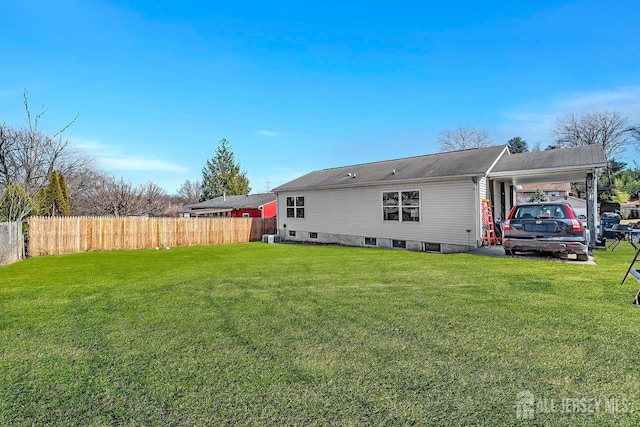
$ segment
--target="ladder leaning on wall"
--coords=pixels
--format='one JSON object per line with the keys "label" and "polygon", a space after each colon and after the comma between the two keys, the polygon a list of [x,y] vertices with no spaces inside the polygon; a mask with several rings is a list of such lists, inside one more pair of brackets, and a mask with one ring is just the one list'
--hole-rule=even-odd
{"label": "ladder leaning on wall", "polygon": [[486,199],[482,199],[482,239],[483,245],[491,246],[500,244],[499,240],[496,236],[495,229],[492,212],[491,204],[490,200]]}

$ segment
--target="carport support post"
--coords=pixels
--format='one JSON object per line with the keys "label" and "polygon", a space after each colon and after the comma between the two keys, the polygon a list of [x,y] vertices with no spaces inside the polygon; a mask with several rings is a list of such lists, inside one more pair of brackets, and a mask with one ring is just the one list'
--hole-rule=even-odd
{"label": "carport support post", "polygon": [[587,206],[587,225],[589,232],[589,242],[588,244],[590,248],[594,248],[596,239],[596,207],[597,183],[594,173],[588,173],[586,178]]}

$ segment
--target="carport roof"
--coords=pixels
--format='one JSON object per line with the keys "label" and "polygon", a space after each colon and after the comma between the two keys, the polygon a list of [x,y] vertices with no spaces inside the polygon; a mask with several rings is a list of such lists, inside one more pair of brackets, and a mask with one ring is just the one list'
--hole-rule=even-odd
{"label": "carport roof", "polygon": [[557,149],[505,155],[501,157],[489,174],[489,178],[499,181],[508,182],[512,184],[521,184],[547,182],[577,182],[585,180],[587,174],[598,168],[605,168],[607,163],[604,150],[601,145],[590,145],[565,149]]}

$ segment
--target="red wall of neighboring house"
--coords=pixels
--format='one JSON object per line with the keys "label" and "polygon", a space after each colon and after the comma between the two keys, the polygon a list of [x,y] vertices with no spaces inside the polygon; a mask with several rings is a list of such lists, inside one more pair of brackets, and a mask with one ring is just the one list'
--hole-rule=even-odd
{"label": "red wall of neighboring house", "polygon": [[273,201],[268,203],[264,205],[263,204],[262,217],[265,218],[272,218],[276,216],[277,214],[277,205],[276,200]]}
{"label": "red wall of neighboring house", "polygon": [[249,217],[253,217],[260,218],[262,213],[259,209],[247,208],[243,208],[235,210],[231,211],[231,216],[234,217],[243,217],[243,214],[248,213]]}
{"label": "red wall of neighboring house", "polygon": [[231,217],[243,217],[243,214],[248,213],[250,217],[261,218],[274,218],[277,214],[277,204],[275,200],[262,206],[262,210],[258,209],[250,208],[243,208],[231,211]]}

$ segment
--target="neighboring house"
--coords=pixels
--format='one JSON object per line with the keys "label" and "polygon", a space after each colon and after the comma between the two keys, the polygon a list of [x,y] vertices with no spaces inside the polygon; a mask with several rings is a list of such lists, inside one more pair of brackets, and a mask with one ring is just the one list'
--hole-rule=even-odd
{"label": "neighboring house", "polygon": [[548,201],[557,202],[565,202],[570,205],[578,216],[586,218],[587,212],[587,202],[586,200],[567,195],[567,196],[554,197],[550,197]]}
{"label": "neighboring house", "polygon": [[188,217],[241,217],[272,218],[276,216],[277,212],[277,206],[276,195],[273,193],[261,193],[259,194],[222,196],[195,204],[184,205],[182,215]]}
{"label": "neighboring house", "polygon": [[542,183],[538,184],[529,184],[521,185],[516,188],[516,199],[518,203],[526,203],[531,202],[536,195],[537,191],[540,190],[546,195],[548,199],[555,199],[561,197],[569,196],[571,188],[570,183]]}
{"label": "neighboring house", "polygon": [[588,179],[592,189],[599,169],[607,165],[602,147],[597,145],[552,151],[510,154],[506,145],[450,152],[334,168],[315,171],[275,188],[278,199],[278,233],[285,240],[341,244],[355,246],[392,247],[421,251],[458,252],[467,251],[482,244],[482,199],[491,199],[493,206],[493,217],[498,222],[515,202],[517,185],[548,180],[555,182],[571,182]]}

